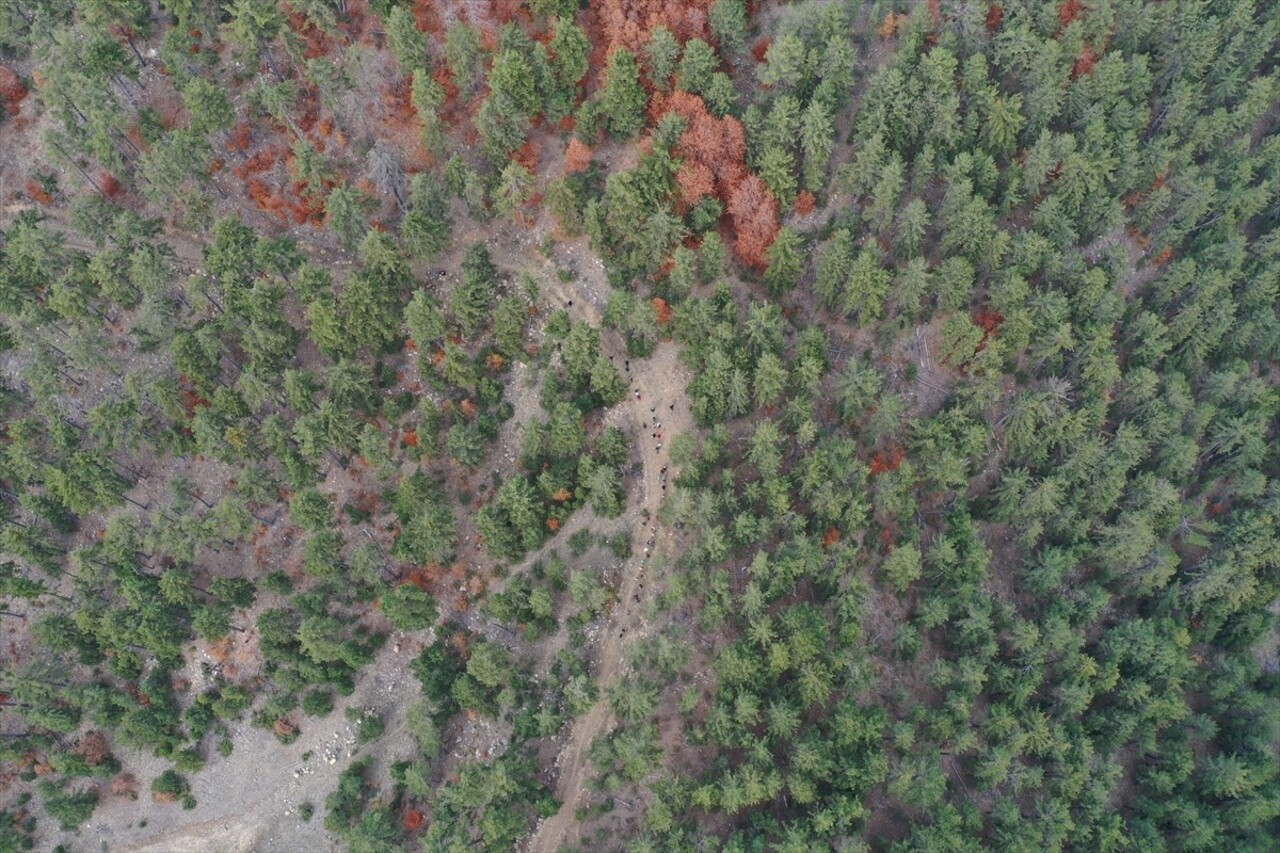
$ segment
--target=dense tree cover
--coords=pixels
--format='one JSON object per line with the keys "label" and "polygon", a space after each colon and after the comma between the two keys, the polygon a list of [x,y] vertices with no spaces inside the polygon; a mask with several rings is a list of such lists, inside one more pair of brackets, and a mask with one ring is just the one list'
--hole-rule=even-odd
{"label": "dense tree cover", "polygon": [[[154,800],[197,809],[189,777],[232,748],[236,719],[288,740],[342,704],[372,749],[390,718],[416,745],[388,762],[354,761],[325,803],[324,825],[353,849],[512,849],[556,803],[557,752],[576,719],[601,706],[611,725],[581,751],[595,775],[575,817],[582,847],[642,850],[1270,850],[1280,831],[1276,406],[1278,239],[1277,10],[1263,2],[757,3],[539,0],[526,4],[160,2],[0,3],[0,149],[34,153],[0,158],[0,599],[16,643],[0,680],[0,849],[30,847],[86,824],[103,798],[130,792],[130,758],[145,749],[173,765],[146,783]],[[649,358],[659,347],[679,347],[695,428],[666,438],[672,477],[656,519],[634,511],[632,428],[598,416],[631,397],[618,361]],[[353,707],[363,668],[407,634],[421,648],[411,668],[422,689],[394,719]],[[594,656],[620,609],[618,578],[646,567],[641,636],[627,638],[621,674],[603,681]],[[632,532],[654,524],[678,537],[669,560],[630,555]],[[458,733],[472,724],[501,732],[493,755],[451,758]],[[560,311],[564,292],[598,304]],[[599,255],[608,287],[586,271]]]}
{"label": "dense tree cover", "polygon": [[[1142,4],[991,7],[1000,14],[949,18],[925,8],[875,21],[896,52],[867,82],[846,161],[830,191],[854,202],[811,236],[812,264],[780,247],[766,289],[814,300],[820,325],[801,326],[726,289],[679,304],[673,324],[695,376],[688,390],[704,434],[681,448],[685,463],[665,516],[695,535],[675,584],[700,601],[699,628],[722,635],[709,658],[716,685],[683,697],[691,681],[654,676],[685,709],[690,741],[719,755],[694,776],[639,767],[630,779],[603,739],[593,757],[609,790],[639,781],[657,794],[639,843],[643,850],[691,847],[708,812],[731,818],[726,849],[744,849],[766,837],[784,849],[811,849],[860,835],[872,848],[1268,849],[1277,829],[1275,665],[1253,648],[1274,634],[1273,458],[1263,447],[1273,432],[1276,295],[1255,299],[1271,270],[1275,177],[1272,60],[1278,23],[1272,12],[1247,3],[1156,13]],[[757,72],[770,91],[742,112],[750,154],[776,199],[795,191],[785,150],[848,96],[824,88],[813,55],[830,20],[816,9],[786,19]],[[619,686],[614,708],[639,744],[660,700],[635,679]],[[1206,44],[1238,44],[1243,67],[1174,62]],[[870,328],[879,347],[850,350],[830,340],[847,323]],[[907,370],[873,353],[897,340],[916,343]],[[1253,732],[1241,740],[1241,700]],[[823,189],[818,170],[803,185]]]}

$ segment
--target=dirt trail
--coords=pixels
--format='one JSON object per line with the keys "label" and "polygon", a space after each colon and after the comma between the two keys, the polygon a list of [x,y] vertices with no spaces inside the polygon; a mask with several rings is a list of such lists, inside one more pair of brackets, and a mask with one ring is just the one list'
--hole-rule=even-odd
{"label": "dirt trail", "polygon": [[[532,853],[556,851],[565,843],[577,821],[576,813],[586,800],[591,769],[586,755],[593,741],[613,728],[615,721],[604,691],[625,670],[624,647],[648,629],[643,615],[655,585],[645,585],[646,573],[654,557],[671,555],[674,537],[658,526],[657,513],[665,494],[663,469],[670,466],[670,439],[694,427],[686,388],[691,375],[678,359],[681,347],[671,342],[661,343],[648,359],[629,360],[621,337],[607,330],[602,336],[601,349],[623,373],[631,388],[626,400],[606,412],[604,423],[628,431],[639,448],[643,467],[638,504],[629,505],[621,520],[632,525],[632,555],[623,565],[615,603],[602,624],[594,667],[601,698],[586,714],[574,720],[557,758],[556,798],[563,804],[557,814],[539,823],[524,847]],[[601,262],[581,240],[559,242],[556,259],[576,273],[569,283],[558,278],[556,263],[529,250],[541,237],[541,228],[527,232],[515,232],[487,241],[496,265],[532,274],[539,285],[541,300],[567,311],[573,321],[599,326],[610,289]],[[584,510],[576,514],[551,544],[562,542],[574,529],[601,520]],[[511,572],[513,577],[543,554],[539,550]],[[667,470],[666,483],[674,478],[674,471]],[[660,431],[662,440],[650,436]]]}
{"label": "dirt trail", "polygon": [[[657,512],[664,495],[662,470],[669,466],[669,442],[674,436],[692,428],[692,418],[686,393],[687,371],[678,361],[679,348],[672,343],[660,344],[652,357],[643,361],[632,362],[631,387],[640,391],[640,400],[633,394],[620,407],[635,426],[644,467],[639,507],[629,513],[636,525],[632,538],[632,557],[625,563],[616,601],[601,630],[596,669],[601,698],[588,713],[574,721],[557,760],[558,773],[556,797],[563,804],[557,814],[540,823],[527,845],[529,852],[548,853],[559,849],[577,820],[576,813],[585,801],[590,770],[586,756],[592,742],[612,728],[614,721],[604,690],[624,671],[624,646],[648,630],[643,614],[655,585],[644,586],[648,563],[657,555],[670,555],[673,540],[669,532],[658,529]],[[661,423],[662,442],[651,438],[653,417]],[[622,355],[614,354],[615,360],[622,361]],[[644,511],[651,521],[644,521]]]}

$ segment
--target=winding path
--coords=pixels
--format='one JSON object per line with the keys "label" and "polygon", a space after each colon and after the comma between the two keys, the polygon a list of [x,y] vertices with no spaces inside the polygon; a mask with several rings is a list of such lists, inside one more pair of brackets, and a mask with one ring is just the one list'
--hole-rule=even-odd
{"label": "winding path", "polygon": [[[593,741],[613,728],[614,718],[605,695],[606,689],[625,669],[624,646],[648,630],[643,613],[654,591],[654,584],[645,585],[648,564],[654,557],[671,555],[673,543],[671,535],[657,524],[657,512],[664,496],[662,469],[669,466],[669,439],[689,429],[693,423],[685,390],[685,370],[678,360],[679,347],[671,343],[661,344],[649,359],[632,363],[631,387],[642,392],[638,401],[632,393],[622,405],[628,420],[633,422],[644,465],[639,504],[627,514],[636,523],[632,538],[632,556],[625,562],[615,604],[604,620],[595,663],[596,679],[601,697],[589,712],[573,721],[556,763],[558,769],[556,797],[562,804],[558,813],[540,823],[528,843],[527,850],[542,853],[558,850],[577,821],[576,813],[586,800],[590,770],[587,753]],[[651,420],[655,415],[661,423],[662,449],[657,449],[659,442],[649,436],[654,430]]]}

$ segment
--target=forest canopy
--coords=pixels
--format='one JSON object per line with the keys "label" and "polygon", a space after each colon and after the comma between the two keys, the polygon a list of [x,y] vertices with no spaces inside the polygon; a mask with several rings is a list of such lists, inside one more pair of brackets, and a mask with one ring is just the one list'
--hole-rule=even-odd
{"label": "forest canopy", "polygon": [[0,0],[0,619],[0,851],[182,843],[219,824],[213,843],[269,849],[748,851],[1273,850],[1280,830],[1280,7],[1264,0],[919,2],[311,0]]}

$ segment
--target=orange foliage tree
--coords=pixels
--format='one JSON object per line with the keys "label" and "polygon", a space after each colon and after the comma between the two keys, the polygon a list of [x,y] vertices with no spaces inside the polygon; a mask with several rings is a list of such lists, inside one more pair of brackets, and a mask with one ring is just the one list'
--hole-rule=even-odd
{"label": "orange foliage tree", "polygon": [[692,159],[688,159],[681,163],[676,175],[676,180],[680,193],[680,201],[686,208],[695,206],[702,198],[715,195],[715,186],[714,177],[709,167]]}
{"label": "orange foliage tree", "polygon": [[797,196],[794,205],[795,214],[802,216],[806,216],[814,210],[816,202],[814,195],[807,190],[802,190]]}
{"label": "orange foliage tree", "polygon": [[675,113],[687,122],[674,153],[682,160],[676,176],[681,203],[687,207],[710,195],[717,197],[729,212],[735,233],[734,245],[743,263],[761,269],[764,265],[764,253],[772,243],[779,227],[777,201],[758,178],[748,174],[745,162],[745,139],[742,124],[731,116],[717,118],[708,111],[702,98],[678,90],[669,96],[655,95],[650,109],[655,118],[667,113]]}
{"label": "orange foliage tree", "polygon": [[1091,74],[1097,60],[1097,56],[1091,45],[1085,44],[1080,55],[1074,62],[1072,72],[1072,78],[1075,79]]}
{"label": "orange foliage tree", "polygon": [[653,298],[652,303],[654,310],[654,315],[659,326],[665,326],[672,320],[673,313],[667,302],[661,298]]}
{"label": "orange foliage tree", "polygon": [[682,43],[693,38],[708,39],[707,13],[714,0],[604,0],[594,4],[595,22],[603,35],[606,54],[619,46],[624,46],[638,55],[648,41],[652,30],[658,26],[665,26]]}
{"label": "orange foliage tree", "polygon": [[566,174],[571,174],[583,172],[589,167],[593,150],[574,136],[569,142],[565,154],[565,164],[564,169]]}
{"label": "orange foliage tree", "polygon": [[[687,124],[675,152],[683,161],[702,165],[710,172],[714,185],[714,194],[727,205],[734,190],[746,175],[745,159],[745,138],[742,126],[738,120],[730,116],[719,119],[708,112],[702,98],[678,90],[667,98],[655,98],[658,115],[671,111],[682,117]],[[686,171],[686,178],[701,180],[701,173]]]}
{"label": "orange foliage tree", "polygon": [[28,179],[25,183],[25,193],[33,200],[42,205],[50,205],[53,200],[49,193],[43,189],[43,187],[34,180]]}
{"label": "orange foliage tree", "polygon": [[436,0],[414,0],[410,5],[417,28],[428,35],[443,36],[445,29]]}
{"label": "orange foliage tree", "polygon": [[869,474],[873,476],[898,469],[905,458],[905,451],[902,447],[894,445],[884,451],[877,452],[870,461]]}
{"label": "orange foliage tree", "polygon": [[728,207],[735,231],[735,248],[744,264],[761,269],[765,266],[765,253],[773,242],[779,228],[777,202],[762,181],[755,175],[749,175],[734,191]]}
{"label": "orange foliage tree", "polygon": [[28,91],[21,81],[17,74],[7,67],[0,66],[0,108],[0,114],[6,111],[16,115],[20,112],[19,103],[28,96]]}
{"label": "orange foliage tree", "polygon": [[98,181],[102,194],[108,198],[114,198],[118,196],[123,192],[123,188],[115,176],[108,172],[101,172]]}

